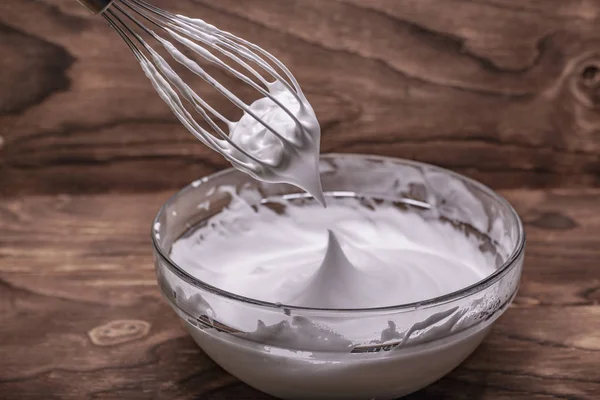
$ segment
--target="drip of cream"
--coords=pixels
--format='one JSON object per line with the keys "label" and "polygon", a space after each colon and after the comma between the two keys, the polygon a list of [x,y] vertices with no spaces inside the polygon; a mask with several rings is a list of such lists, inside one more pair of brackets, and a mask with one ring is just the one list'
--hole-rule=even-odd
{"label": "drip of cream", "polygon": [[[320,137],[320,128],[316,116],[309,103],[304,98],[299,102],[297,97],[285,86],[279,80],[269,85],[269,92],[284,107],[296,117],[300,125],[295,122],[282,107],[267,97],[255,101],[250,107],[251,112],[260,118],[269,126],[295,145],[283,145],[282,141],[260,123],[251,115],[247,113],[237,122],[231,132],[232,140],[255,157],[267,161],[268,165],[258,164],[255,169],[260,173],[253,173],[254,177],[260,180],[270,182],[283,182],[292,184],[302,189],[316,198],[321,204],[325,204],[321,183],[319,169]],[[251,159],[237,151],[237,157],[249,163]]]}
{"label": "drip of cream", "polygon": [[[325,205],[319,173],[320,127],[314,111],[295,81],[291,85],[276,76],[272,83],[259,76],[256,71],[248,73],[261,82],[255,82],[227,64],[208,50],[225,48],[234,54],[240,65],[250,68],[241,58],[248,58],[268,70],[273,69],[247,47],[251,45],[226,33],[201,20],[180,16],[173,29],[164,28],[176,41],[207,61],[218,66],[263,93],[268,94],[248,105],[212,77],[208,72],[169,41],[160,37],[155,37],[174,60],[202,78],[245,112],[239,121],[230,121],[213,108],[188,86],[159,53],[148,47],[150,58],[139,57],[142,68],[162,99],[166,102],[180,121],[193,135],[210,148],[224,156],[236,168],[264,182],[287,183],[297,186],[315,197],[321,204]],[[213,132],[200,125],[184,105],[181,96],[187,101],[189,107],[202,116]],[[226,124],[228,132],[222,129],[214,120]]]}

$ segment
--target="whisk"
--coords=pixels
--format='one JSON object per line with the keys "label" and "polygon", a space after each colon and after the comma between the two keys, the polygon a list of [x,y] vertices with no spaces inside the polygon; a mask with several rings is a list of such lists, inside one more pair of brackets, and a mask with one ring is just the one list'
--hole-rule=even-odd
{"label": "whisk", "polygon": [[[234,167],[262,181],[291,183],[305,190],[324,204],[318,170],[320,130],[315,114],[294,77],[284,64],[261,47],[200,20],[168,12],[141,0],[77,0],[95,14],[101,14],[121,37],[133,53],[160,96],[168,105],[183,125],[201,142],[227,159]],[[200,77],[244,113],[240,121],[230,121],[195,92],[151,45],[151,41],[163,49],[178,63]],[[192,54],[224,70],[259,93],[262,99],[248,105],[213,77],[187,54]],[[200,115],[204,123],[197,121],[194,115]],[[177,46],[188,49],[181,52]]]}

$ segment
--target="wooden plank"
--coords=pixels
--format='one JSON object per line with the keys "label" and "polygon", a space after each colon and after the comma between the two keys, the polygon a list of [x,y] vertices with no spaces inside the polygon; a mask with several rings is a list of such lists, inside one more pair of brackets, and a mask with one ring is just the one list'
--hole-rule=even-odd
{"label": "wooden plank", "polygon": [[[268,397],[241,384],[217,367],[189,338],[174,314],[160,297],[155,283],[148,230],[151,218],[170,193],[151,194],[86,195],[82,196],[36,196],[0,200],[0,331],[0,398],[5,399],[227,399],[264,399]],[[600,189],[557,189],[553,190],[511,190],[503,192],[515,206],[526,223],[528,245],[521,290],[514,304],[496,324],[491,334],[473,356],[447,378],[408,398],[412,400],[429,399],[595,399],[600,391],[600,264]]]}
{"label": "wooden plank", "polygon": [[[200,17],[264,46],[292,68],[323,123],[323,152],[365,152],[419,159],[461,171],[497,188],[598,186],[600,182],[599,88],[600,3],[591,1],[451,0],[446,1],[348,0],[219,0],[154,0],[155,4],[179,12]],[[72,0],[3,0],[0,5],[0,56],[2,71],[0,86],[0,195],[129,192],[176,188],[227,164],[200,144],[177,123],[146,80],[126,48],[101,18],[93,18]],[[206,93],[207,99],[228,113],[233,110],[221,99]],[[233,84],[225,75],[215,72],[217,77]]]}

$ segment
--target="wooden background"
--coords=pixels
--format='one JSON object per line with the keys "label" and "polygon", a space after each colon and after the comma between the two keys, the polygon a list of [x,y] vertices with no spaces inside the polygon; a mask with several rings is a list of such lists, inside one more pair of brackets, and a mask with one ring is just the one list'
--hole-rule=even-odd
{"label": "wooden background", "polygon": [[[526,223],[529,241],[524,278],[519,297],[478,351],[450,376],[409,399],[596,399],[600,394],[600,0],[151,0],[154,4],[208,21],[266,47],[292,69],[317,112],[323,128],[322,151],[373,153],[411,158],[444,166],[484,181],[511,200]],[[0,399],[269,399],[221,371],[195,346],[160,297],[155,284],[148,233],[150,221],[162,202],[175,190],[197,178],[225,167],[227,163],[195,141],[176,121],[155,93],[128,51],[101,18],[93,18],[73,0],[1,0],[0,13]]]}

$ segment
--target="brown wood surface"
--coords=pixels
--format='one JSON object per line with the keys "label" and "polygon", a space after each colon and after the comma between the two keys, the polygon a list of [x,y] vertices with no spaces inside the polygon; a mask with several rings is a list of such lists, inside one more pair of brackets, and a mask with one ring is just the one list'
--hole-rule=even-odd
{"label": "brown wood surface", "polygon": [[[292,68],[323,123],[323,152],[364,152],[407,157],[449,167],[499,187],[600,186],[600,1],[594,0],[215,0],[153,0],[155,4],[189,15],[198,16],[264,46]],[[196,141],[174,119],[145,78],[127,48],[101,18],[90,17],[74,0],[1,0],[0,5],[0,138],[0,194],[120,192],[176,188],[227,164]],[[221,105],[223,100],[208,96],[210,101]],[[162,173],[147,173],[156,168]]]}
{"label": "brown wood surface", "polygon": [[[264,46],[291,67],[317,112],[323,128],[322,151],[373,153],[411,158],[448,167],[503,190],[525,220],[529,240],[524,277],[518,298],[474,356],[448,377],[408,399],[600,399],[600,69],[600,0],[151,0],[155,4],[186,14],[197,16]],[[0,390],[0,399],[269,399],[225,374],[197,348],[160,296],[155,282],[148,231],[153,215],[172,191],[227,164],[201,145],[178,124],[147,81],[124,45],[100,18],[92,18],[73,0],[0,0]]]}

